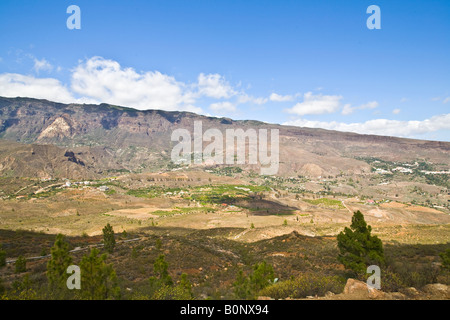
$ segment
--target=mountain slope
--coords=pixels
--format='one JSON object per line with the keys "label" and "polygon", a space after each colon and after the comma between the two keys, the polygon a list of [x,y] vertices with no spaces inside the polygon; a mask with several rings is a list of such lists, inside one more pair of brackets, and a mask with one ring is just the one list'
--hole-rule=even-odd
{"label": "mountain slope", "polygon": [[[154,170],[166,166],[170,159],[170,153],[175,143],[171,142],[171,134],[175,129],[184,128],[193,133],[194,121],[202,121],[203,132],[209,128],[217,128],[223,132],[230,128],[276,129],[280,129],[280,175],[335,176],[342,172],[359,174],[370,172],[370,167],[366,162],[355,159],[361,157],[374,157],[392,161],[412,161],[423,159],[440,165],[444,168],[449,168],[450,143],[446,142],[428,141],[340,132],[318,129],[284,126],[253,121],[237,121],[225,118],[216,118],[203,116],[187,112],[169,112],[157,110],[140,111],[133,109],[104,104],[94,105],[64,104],[28,98],[0,98],[0,138],[28,144],[53,145],[75,153],[95,172],[111,169],[124,169],[136,171]],[[247,169],[259,169],[256,165],[243,165]],[[0,161],[4,165],[4,154]]]}

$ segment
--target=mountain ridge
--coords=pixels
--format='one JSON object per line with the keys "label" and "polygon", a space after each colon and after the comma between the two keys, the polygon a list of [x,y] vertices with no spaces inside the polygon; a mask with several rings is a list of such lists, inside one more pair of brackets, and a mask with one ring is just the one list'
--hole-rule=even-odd
{"label": "mountain ridge", "polygon": [[[36,145],[53,145],[78,155],[82,163],[90,163],[97,173],[109,170],[149,171],[165,167],[170,161],[170,152],[175,143],[171,141],[171,132],[182,127],[193,132],[194,121],[202,121],[203,129],[216,128],[223,131],[229,128],[251,128],[280,129],[280,175],[296,175],[316,176],[337,175],[341,172],[356,174],[366,173],[371,170],[367,163],[357,158],[377,157],[391,161],[412,161],[421,159],[449,166],[450,142],[423,140],[335,131],[315,128],[307,128],[266,123],[255,120],[235,120],[228,118],[211,117],[183,111],[141,110],[102,103],[98,105],[88,104],[67,104],[32,98],[12,98],[0,97],[0,138],[4,140]],[[245,170],[256,170],[259,166],[251,165],[242,165]],[[87,158],[99,153],[97,165]]]}

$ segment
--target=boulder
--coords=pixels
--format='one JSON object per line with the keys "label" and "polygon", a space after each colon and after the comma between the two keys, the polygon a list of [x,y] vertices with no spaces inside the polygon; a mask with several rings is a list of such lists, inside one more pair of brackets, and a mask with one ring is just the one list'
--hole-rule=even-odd
{"label": "boulder", "polygon": [[361,281],[353,279],[348,279],[343,292],[344,295],[348,295],[353,297],[356,299],[382,299],[385,297],[384,293],[376,289],[367,287],[367,284]]}
{"label": "boulder", "polygon": [[384,297],[385,299],[390,300],[407,300],[407,296],[405,294],[398,292],[392,292],[390,293],[386,293]]}
{"label": "boulder", "polygon": [[266,296],[258,296],[257,300],[275,300],[273,298]]}
{"label": "boulder", "polygon": [[444,284],[438,284],[429,284],[423,287],[422,291],[436,298],[449,299],[450,299],[450,287]]}
{"label": "boulder", "polygon": [[412,287],[407,287],[409,288],[401,288],[399,291],[405,295],[412,298],[416,297],[421,294],[420,293],[416,288]]}

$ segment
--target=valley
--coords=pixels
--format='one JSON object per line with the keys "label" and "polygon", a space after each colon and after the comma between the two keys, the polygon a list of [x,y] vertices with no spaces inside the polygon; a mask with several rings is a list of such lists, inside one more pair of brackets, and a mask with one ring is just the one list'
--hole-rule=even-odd
{"label": "valley", "polygon": [[[167,261],[169,274],[178,284],[187,275],[192,285],[193,299],[234,299],[240,270],[248,275],[256,264],[265,261],[272,266],[279,281],[285,285],[301,280],[313,284],[299,293],[285,293],[275,285],[260,294],[273,294],[272,298],[302,298],[342,293],[349,273],[338,260],[337,236],[351,224],[354,213],[359,210],[385,248],[386,264],[383,270],[384,292],[397,292],[409,287],[421,288],[431,283],[449,284],[447,275],[442,270],[441,253],[450,248],[450,143],[356,134],[200,116],[190,113],[137,110],[109,105],[66,105],[26,98],[0,98],[0,250],[4,250],[6,266],[0,268],[1,288],[7,288],[11,298],[21,298],[16,288],[27,285],[35,295],[24,298],[46,298],[46,264],[57,234],[65,235],[76,264],[93,247],[103,250],[102,236],[106,225],[112,226],[117,240],[116,249],[106,258],[116,271],[123,299],[144,299],[155,298],[147,283],[157,274],[153,265],[162,254]],[[191,128],[194,121],[202,120],[204,128],[272,128],[280,130],[279,171],[277,175],[262,175],[258,164],[246,162],[242,164],[175,163],[170,160],[171,132],[182,127]],[[25,272],[14,272],[18,257],[28,258]],[[411,296],[403,293],[402,299],[429,299],[428,295]]]}

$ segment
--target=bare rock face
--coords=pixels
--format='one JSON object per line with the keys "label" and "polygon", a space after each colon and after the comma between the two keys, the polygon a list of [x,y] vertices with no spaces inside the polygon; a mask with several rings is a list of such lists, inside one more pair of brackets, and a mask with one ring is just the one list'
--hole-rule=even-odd
{"label": "bare rock face", "polygon": [[71,138],[69,137],[71,137],[73,133],[73,129],[67,118],[68,117],[61,116],[56,118],[53,122],[42,131],[37,140],[41,140],[46,138],[51,139],[61,139],[65,137]]}
{"label": "bare rock face", "polygon": [[301,174],[307,176],[312,176],[317,177],[322,176],[324,171],[323,170],[320,166],[317,165],[312,163],[308,163],[303,166],[300,171]]}

